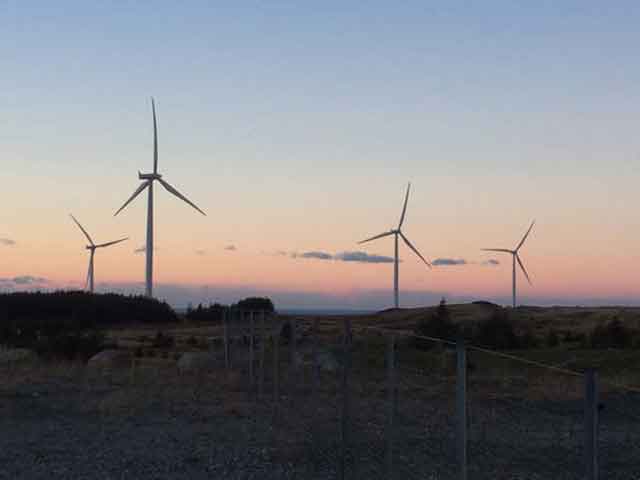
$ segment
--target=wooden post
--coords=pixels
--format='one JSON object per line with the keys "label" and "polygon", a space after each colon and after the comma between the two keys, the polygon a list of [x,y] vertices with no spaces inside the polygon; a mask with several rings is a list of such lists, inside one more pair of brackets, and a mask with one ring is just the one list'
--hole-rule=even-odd
{"label": "wooden post", "polygon": [[341,384],[342,396],[341,427],[341,449],[339,475],[340,480],[345,480],[346,476],[346,465],[348,452],[350,420],[349,418],[350,412],[349,374],[351,365],[351,345],[349,341],[351,333],[351,324],[350,319],[344,319],[344,325],[343,348],[343,363]]}
{"label": "wooden post", "polygon": [[260,348],[259,371],[259,375],[258,394],[260,397],[263,395],[264,381],[265,354],[266,347],[265,326],[265,311],[262,309],[260,317]]}
{"label": "wooden post", "polygon": [[386,438],[385,459],[386,478],[393,478],[393,456],[394,434],[394,418],[396,410],[395,392],[396,388],[395,369],[395,337],[392,335],[388,338],[386,355],[387,397],[387,421],[385,434]]}
{"label": "wooden post", "polygon": [[467,374],[466,350],[463,339],[458,339],[456,347],[457,358],[456,371],[456,423],[457,428],[456,433],[457,453],[459,480],[467,480],[467,400],[466,398]]}
{"label": "wooden post", "polygon": [[223,325],[224,345],[225,367],[228,371],[230,368],[229,345],[229,335],[228,314],[228,310],[226,307],[223,311]]}
{"label": "wooden post", "polygon": [[599,421],[598,416],[598,403],[597,372],[593,369],[587,369],[585,376],[585,456],[585,480],[598,480],[598,426]]}

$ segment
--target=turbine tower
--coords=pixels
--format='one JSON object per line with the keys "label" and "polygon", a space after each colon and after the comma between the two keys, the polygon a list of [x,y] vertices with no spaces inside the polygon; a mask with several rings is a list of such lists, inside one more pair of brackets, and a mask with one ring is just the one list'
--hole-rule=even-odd
{"label": "turbine tower", "polygon": [[153,163],[153,172],[145,174],[138,172],[139,179],[143,181],[130,197],[114,215],[118,215],[133,199],[146,189],[148,189],[147,223],[145,255],[146,253],[146,286],[145,293],[147,297],[152,297],[153,283],[153,182],[158,181],[167,191],[185,202],[202,214],[206,215],[203,211],[162,178],[162,175],[158,173],[158,155],[157,132],[157,124],[154,99],[151,97],[153,120],[154,148]]}
{"label": "turbine tower", "polygon": [[88,288],[91,293],[95,292],[94,291],[94,258],[95,252],[97,248],[101,248],[113,245],[124,241],[128,239],[128,237],[113,241],[101,244],[96,245],[93,241],[90,236],[74,216],[71,213],[70,216],[83,233],[90,243],[85,248],[90,251],[90,255],[89,264],[86,283],[84,288]]}
{"label": "turbine tower", "polygon": [[431,264],[426,260],[401,231],[401,230],[405,217],[411,184],[409,183],[407,188],[402,212],[399,223],[397,228],[388,231],[361,241],[357,244],[362,244],[370,241],[388,236],[394,235],[395,244],[394,257],[394,302],[395,308],[399,308],[399,274],[398,237],[401,237],[407,246],[431,269]]}
{"label": "turbine tower", "polygon": [[516,262],[517,262],[529,284],[533,285],[518,253],[532,229],[536,221],[534,220],[519,243],[514,250],[495,248],[485,248],[481,250],[486,251],[508,253],[512,255],[512,298],[513,308],[516,308]]}

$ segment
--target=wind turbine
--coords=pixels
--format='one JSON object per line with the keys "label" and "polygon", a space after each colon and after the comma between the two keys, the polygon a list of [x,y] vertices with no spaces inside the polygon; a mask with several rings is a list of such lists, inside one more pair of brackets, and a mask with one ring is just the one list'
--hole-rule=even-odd
{"label": "wind turbine", "polygon": [[399,308],[399,272],[398,241],[398,237],[401,237],[408,247],[430,268],[433,266],[426,260],[401,231],[406,212],[410,189],[411,184],[409,183],[407,188],[402,212],[399,223],[397,228],[388,231],[361,241],[357,244],[362,244],[370,241],[388,236],[394,235],[395,244],[394,265],[394,302],[395,308]]}
{"label": "wind turbine", "polygon": [[85,248],[90,251],[90,255],[89,264],[86,283],[85,288],[88,286],[90,292],[93,293],[94,291],[94,257],[96,249],[105,247],[113,245],[124,241],[128,239],[128,237],[105,243],[96,245],[93,241],[90,236],[74,216],[71,213],[70,216],[83,233],[90,243]]}
{"label": "wind turbine", "polygon": [[153,172],[145,174],[138,172],[139,179],[143,181],[130,197],[114,215],[118,215],[133,199],[146,189],[148,189],[147,223],[146,242],[146,288],[145,293],[147,297],[152,297],[153,279],[153,182],[158,181],[167,191],[185,202],[204,215],[207,215],[192,202],[167,182],[162,179],[162,175],[158,173],[158,155],[157,132],[157,124],[154,99],[151,98],[153,118],[154,148],[153,163]]}
{"label": "wind turbine", "polygon": [[532,283],[518,253],[532,229],[535,223],[534,219],[525,234],[514,250],[494,248],[484,248],[483,251],[490,251],[495,252],[508,253],[512,255],[512,294],[513,308],[516,308],[516,261],[525,276],[530,286]]}

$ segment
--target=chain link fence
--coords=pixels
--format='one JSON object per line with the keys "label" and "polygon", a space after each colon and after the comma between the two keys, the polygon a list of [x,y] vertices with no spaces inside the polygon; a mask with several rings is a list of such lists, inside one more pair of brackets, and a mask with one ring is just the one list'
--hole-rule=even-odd
{"label": "chain link fence", "polygon": [[[616,378],[597,370],[576,371],[565,364],[553,364],[470,345],[414,335],[410,332],[360,326],[348,319],[324,317],[313,320],[282,317],[264,312],[228,310],[222,326],[210,329],[207,339],[190,342],[203,348],[193,356],[208,360],[198,368],[182,368],[186,352],[177,362],[157,356],[134,362],[131,370],[115,369],[107,375],[79,365],[72,368],[61,365],[54,376],[50,365],[29,372],[30,380],[20,368],[8,369],[0,393],[5,443],[0,453],[5,462],[24,454],[19,442],[8,442],[28,426],[35,439],[41,437],[40,412],[49,421],[71,426],[71,410],[79,422],[73,431],[88,436],[68,447],[82,452],[85,442],[98,452],[114,435],[125,448],[139,448],[139,436],[147,432],[150,444],[162,448],[153,434],[177,446],[191,478],[202,478],[204,467],[211,478],[394,479],[462,480],[469,479],[640,479],[640,391],[624,383],[636,383],[630,376]],[[150,455],[144,469],[150,465],[174,468],[169,454],[165,461]],[[122,456],[132,463],[140,456],[113,455],[114,463]],[[51,444],[51,459],[63,455]],[[15,463],[14,478],[24,463]]]}

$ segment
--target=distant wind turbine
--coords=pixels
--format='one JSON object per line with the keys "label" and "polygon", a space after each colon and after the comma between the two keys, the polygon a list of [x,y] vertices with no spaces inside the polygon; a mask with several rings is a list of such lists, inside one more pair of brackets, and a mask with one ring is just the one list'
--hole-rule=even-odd
{"label": "distant wind turbine", "polygon": [[122,238],[118,240],[96,245],[93,241],[90,236],[74,216],[71,213],[70,216],[83,233],[88,240],[90,244],[86,246],[86,250],[90,250],[90,255],[88,271],[85,286],[92,294],[94,291],[94,258],[96,248],[101,248],[113,245],[124,241],[128,239],[128,237]]}
{"label": "distant wind turbine", "polygon": [[532,283],[518,253],[532,229],[535,223],[535,219],[521,240],[514,250],[494,248],[485,248],[481,250],[486,251],[508,253],[512,255],[512,296],[513,308],[516,308],[516,261],[531,286]]}
{"label": "distant wind turbine", "polygon": [[408,247],[431,269],[431,265],[412,244],[402,232],[401,230],[405,217],[411,184],[409,183],[407,188],[402,212],[399,223],[397,228],[388,231],[361,241],[357,243],[362,244],[377,239],[392,235],[394,235],[395,242],[394,269],[394,302],[395,308],[399,308],[399,272],[398,237],[401,237]]}
{"label": "distant wind turbine", "polygon": [[167,182],[162,179],[162,175],[158,173],[158,158],[157,125],[154,99],[152,98],[153,127],[154,139],[153,173],[142,174],[138,172],[139,179],[143,181],[130,197],[114,215],[118,215],[131,201],[148,187],[147,227],[146,238],[146,246],[145,250],[146,256],[146,296],[151,297],[153,286],[153,182],[157,180],[167,191],[185,202],[204,215],[207,215],[192,202]]}

